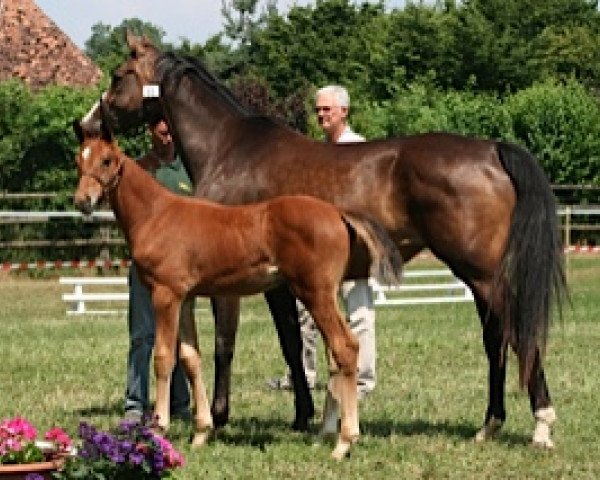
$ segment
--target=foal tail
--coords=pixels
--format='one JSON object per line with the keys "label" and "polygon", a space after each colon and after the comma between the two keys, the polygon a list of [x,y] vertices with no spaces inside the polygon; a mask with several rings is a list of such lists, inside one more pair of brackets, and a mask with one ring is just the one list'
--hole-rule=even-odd
{"label": "foal tail", "polygon": [[399,251],[387,232],[380,224],[361,215],[347,212],[343,212],[342,217],[347,226],[363,241],[369,252],[371,260],[369,275],[377,279],[380,283],[389,285],[400,283],[402,272],[403,261]]}
{"label": "foal tail", "polygon": [[559,233],[555,199],[546,176],[533,156],[526,150],[516,145],[498,141],[497,149],[501,163],[512,181],[516,192],[516,202],[511,223],[507,248],[497,277],[503,304],[501,314],[503,345],[510,343],[514,346],[519,362],[519,380],[522,388],[528,383],[538,354],[540,363],[545,352],[550,319],[550,310],[555,299],[560,313],[566,288],[562,243]]}

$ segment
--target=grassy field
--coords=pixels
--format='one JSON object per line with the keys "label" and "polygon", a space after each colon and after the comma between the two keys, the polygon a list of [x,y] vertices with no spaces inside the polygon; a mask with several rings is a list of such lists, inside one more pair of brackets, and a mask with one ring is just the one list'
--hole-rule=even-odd
{"label": "grassy field", "polygon": [[[378,361],[378,388],[361,407],[361,438],[350,458],[339,464],[329,459],[330,447],[318,443],[316,421],[310,434],[293,433],[289,428],[293,415],[293,395],[269,391],[264,383],[268,377],[285,372],[274,329],[261,297],[244,300],[234,368],[231,423],[202,450],[191,450],[186,443],[192,431],[189,424],[176,421],[168,435],[184,453],[187,463],[177,478],[241,479],[436,478],[600,478],[600,421],[598,414],[600,323],[600,257],[578,256],[568,260],[573,306],[553,325],[545,368],[558,416],[554,431],[555,451],[540,451],[529,446],[533,425],[526,395],[517,388],[516,364],[511,356],[507,385],[508,420],[498,439],[479,446],[471,439],[483,420],[487,393],[487,368],[480,338],[480,327],[471,304],[424,306],[379,309],[377,321]],[[115,425],[122,414],[127,338],[125,317],[66,317],[57,279],[35,280],[4,275],[0,280],[0,418],[21,414],[34,422],[42,431],[57,423],[75,437],[80,419],[105,428]],[[205,361],[204,370],[210,392],[212,383],[213,324],[206,309],[198,317],[201,346]],[[324,391],[314,394],[318,409],[322,407]]]}

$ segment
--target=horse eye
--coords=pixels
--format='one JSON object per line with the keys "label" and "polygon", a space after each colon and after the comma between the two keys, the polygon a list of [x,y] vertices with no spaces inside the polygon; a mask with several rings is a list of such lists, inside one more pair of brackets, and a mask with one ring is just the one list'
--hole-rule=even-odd
{"label": "horse eye", "polygon": [[107,157],[102,160],[102,166],[105,168],[109,167],[111,163],[111,162],[110,158]]}

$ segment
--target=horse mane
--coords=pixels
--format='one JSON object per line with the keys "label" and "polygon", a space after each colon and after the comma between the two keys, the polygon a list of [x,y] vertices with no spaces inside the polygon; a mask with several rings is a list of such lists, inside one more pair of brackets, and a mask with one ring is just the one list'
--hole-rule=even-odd
{"label": "horse mane", "polygon": [[164,52],[159,57],[157,61],[157,72],[160,85],[167,81],[173,81],[176,85],[180,82],[183,76],[190,73],[224,99],[240,113],[245,116],[252,116],[247,108],[241,104],[234,94],[207,69],[199,58],[188,55],[178,55],[172,52]]}
{"label": "horse mane", "polygon": [[235,95],[218,79],[210,72],[199,58],[188,55],[178,55],[173,52],[163,52],[157,60],[157,76],[161,85],[165,82],[172,81],[176,86],[186,74],[190,74],[199,80],[222,98],[245,118],[251,119],[264,128],[275,127],[289,127],[276,119],[264,114],[256,114],[243,105]]}

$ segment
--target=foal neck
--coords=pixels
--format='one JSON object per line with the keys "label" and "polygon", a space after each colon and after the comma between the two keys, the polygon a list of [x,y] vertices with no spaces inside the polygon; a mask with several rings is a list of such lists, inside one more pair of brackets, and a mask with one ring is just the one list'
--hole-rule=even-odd
{"label": "foal neck", "polygon": [[135,228],[150,220],[155,213],[160,210],[169,194],[168,190],[160,185],[153,177],[130,158],[124,156],[121,171],[121,177],[116,187],[111,191],[109,200],[118,222],[126,236],[130,238]]}

